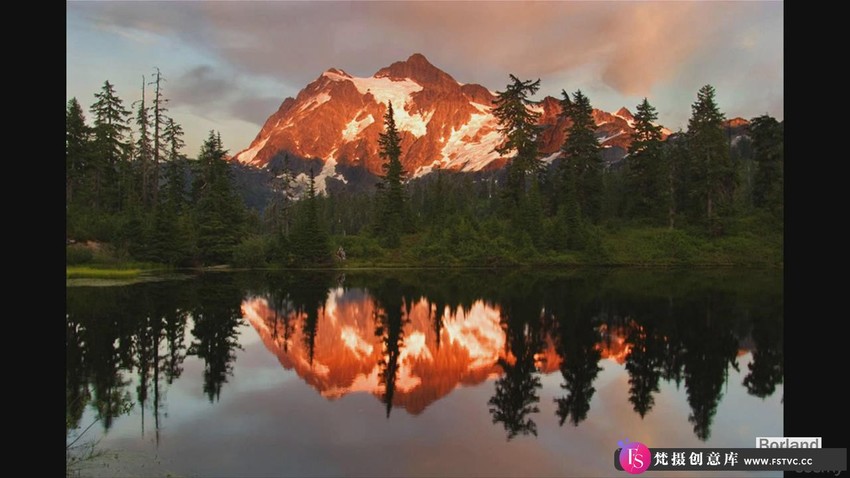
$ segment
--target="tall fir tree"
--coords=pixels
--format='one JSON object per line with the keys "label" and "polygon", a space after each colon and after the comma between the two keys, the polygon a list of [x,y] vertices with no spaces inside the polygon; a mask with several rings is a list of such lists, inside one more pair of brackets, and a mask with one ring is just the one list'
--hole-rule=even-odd
{"label": "tall fir tree", "polygon": [[306,196],[303,200],[292,240],[293,251],[299,264],[309,266],[322,264],[327,262],[330,256],[330,248],[328,236],[320,220],[320,216],[313,169],[311,168],[309,174],[309,182]]}
{"label": "tall fir tree", "polygon": [[[571,100],[566,92],[562,89],[561,115],[570,119],[571,123],[567,130],[567,135],[561,149],[563,157],[561,167],[570,169],[575,181],[575,190],[576,200],[583,216],[595,222],[601,218],[603,186],[601,149],[595,136],[595,124],[592,116],[593,110],[588,98],[579,90],[574,93]],[[564,201],[570,200],[564,197]]]}
{"label": "tall fir tree", "polygon": [[189,263],[192,255],[192,235],[189,216],[186,210],[187,206],[185,178],[186,174],[186,157],[180,152],[184,145],[182,127],[171,118],[167,118],[163,134],[163,139],[167,149],[167,162],[165,168],[165,182],[163,186],[163,194],[158,197],[159,205],[153,210],[153,230],[151,236],[151,260],[167,264],[180,265]]}
{"label": "tall fir tree", "polygon": [[557,212],[556,220],[561,227],[558,229],[566,232],[563,238],[563,244],[567,249],[578,250],[584,249],[586,242],[586,229],[580,206],[578,200],[576,180],[576,175],[574,169],[564,165],[562,172],[562,191],[563,201],[560,205]]}
{"label": "tall fir tree", "polygon": [[754,180],[753,197],[754,205],[769,211],[781,218],[783,213],[784,161],[784,126],[773,117],[765,115],[751,119],[750,129],[753,142],[754,156],[757,166]]}
{"label": "tall fir tree", "polygon": [[85,181],[86,170],[89,162],[91,130],[86,124],[85,115],[77,99],[75,97],[68,101],[66,108],[66,207],[71,205],[76,200],[76,195],[83,186]]}
{"label": "tall fir tree", "polygon": [[266,166],[271,174],[270,188],[272,193],[266,212],[266,220],[274,234],[281,237],[287,237],[290,233],[293,206],[297,198],[295,187],[296,182],[288,154],[284,154],[282,159],[276,158]]}
{"label": "tall fir tree", "polygon": [[130,112],[124,108],[122,100],[118,97],[112,84],[106,81],[100,92],[95,94],[96,101],[91,107],[94,124],[94,151],[92,157],[92,180],[91,189],[93,193],[92,206],[97,210],[103,208],[114,210],[119,206],[120,191],[115,188],[119,164],[127,161],[128,144],[124,140],[129,131],[127,124]]}
{"label": "tall fir tree", "polygon": [[384,131],[378,135],[379,155],[385,161],[382,165],[383,174],[378,185],[379,190],[378,205],[377,231],[383,244],[387,247],[394,248],[399,247],[401,234],[404,229],[404,214],[406,198],[404,187],[404,181],[407,176],[400,159],[401,153],[401,139],[394,118],[392,103],[389,102],[384,118]]}
{"label": "tall fir tree", "polygon": [[150,109],[146,103],[146,84],[145,77],[142,76],[141,98],[137,103],[137,110],[135,120],[138,132],[138,138],[135,143],[135,160],[138,166],[138,174],[141,178],[141,187],[139,192],[141,201],[146,207],[151,205],[152,196],[150,187],[151,181],[151,167],[153,150],[153,146],[151,141],[150,122],[151,124]]}
{"label": "tall fir tree", "polygon": [[164,114],[168,111],[165,105],[168,101],[164,96],[162,90],[162,84],[165,80],[160,71],[159,68],[155,68],[154,80],[150,83],[155,85],[152,109],[153,145],[153,163],[152,178],[153,184],[151,188],[152,194],[152,202],[155,206],[158,202],[158,198],[160,175],[160,165],[163,149],[167,145],[163,140],[162,132],[167,123],[167,118]]}
{"label": "tall fir tree", "polygon": [[692,106],[692,114],[688,124],[688,144],[692,162],[691,167],[694,172],[693,179],[690,189],[694,193],[695,205],[707,228],[709,235],[718,236],[722,234],[724,228],[723,219],[730,215],[735,184],[734,169],[730,159],[729,146],[724,133],[723,124],[725,117],[720,111],[715,99],[715,89],[710,85],[706,85],[699,89],[696,102]]}
{"label": "tall fir tree", "polygon": [[186,204],[186,184],[185,180],[186,172],[186,157],[180,152],[185,145],[183,138],[184,133],[182,127],[171,118],[167,118],[166,125],[163,132],[164,139],[168,149],[165,189],[166,201],[175,211],[179,212]]}
{"label": "tall fir tree", "polygon": [[228,262],[232,256],[233,249],[241,235],[243,216],[243,207],[240,199],[233,189],[230,167],[226,159],[227,153],[222,144],[220,134],[211,131],[203,144],[198,157],[194,196],[196,198],[197,242],[198,251],[201,261],[206,264],[220,264]]}
{"label": "tall fir tree", "polygon": [[511,81],[504,91],[498,91],[492,112],[499,122],[499,131],[505,139],[494,150],[502,155],[514,154],[507,168],[507,192],[514,205],[518,206],[526,191],[526,175],[538,173],[542,168],[542,163],[538,157],[538,145],[537,141],[540,130],[538,123],[541,114],[528,108],[537,103],[529,99],[540,88],[540,79],[533,81],[529,80],[523,81],[510,73]]}
{"label": "tall fir tree", "polygon": [[681,130],[670,136],[664,143],[663,153],[667,177],[664,183],[666,190],[664,199],[667,209],[668,229],[674,229],[677,217],[681,208],[688,203],[688,194],[684,184],[688,185],[686,167],[689,163],[690,156],[686,136]]}
{"label": "tall fir tree", "polygon": [[631,217],[646,217],[658,222],[664,219],[667,212],[663,199],[666,193],[665,183],[666,175],[662,153],[662,138],[661,127],[655,124],[658,116],[654,107],[645,99],[638,105],[634,119],[634,130],[626,161],[628,210]]}

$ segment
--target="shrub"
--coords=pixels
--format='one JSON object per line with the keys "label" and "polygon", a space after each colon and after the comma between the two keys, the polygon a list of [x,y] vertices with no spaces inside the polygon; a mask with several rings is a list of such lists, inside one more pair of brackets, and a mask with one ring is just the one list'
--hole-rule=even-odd
{"label": "shrub", "polygon": [[252,236],[244,239],[234,247],[233,256],[233,264],[235,267],[256,268],[267,267],[267,258],[269,246],[267,239],[261,236]]}
{"label": "shrub", "polygon": [[92,251],[84,245],[78,244],[73,245],[66,246],[66,265],[72,265],[83,264],[91,262],[94,256]]}
{"label": "shrub", "polygon": [[345,251],[347,259],[368,260],[372,260],[383,257],[385,253],[384,249],[380,246],[377,239],[364,235],[349,235],[336,237],[336,242],[333,246],[333,253],[336,254],[337,249],[341,244]]}

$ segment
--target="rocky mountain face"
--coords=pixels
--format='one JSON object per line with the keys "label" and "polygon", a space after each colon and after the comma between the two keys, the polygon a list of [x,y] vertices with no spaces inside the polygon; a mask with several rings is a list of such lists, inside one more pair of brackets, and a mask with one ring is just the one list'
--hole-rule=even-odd
{"label": "rocky mountain face", "polygon": [[[363,173],[380,174],[382,161],[378,154],[378,136],[383,130],[383,119],[388,103],[392,102],[395,120],[402,139],[402,163],[411,177],[422,176],[436,169],[471,172],[500,168],[507,162],[493,149],[502,142],[492,110],[495,92],[476,84],[463,84],[433,65],[422,54],[414,54],[405,61],[396,62],[367,78],[353,77],[341,69],[330,68],[293,98],[285,99],[276,113],[271,115],[249,147],[233,156],[241,163],[262,167],[287,154],[293,160],[308,161],[315,168],[320,189],[324,189],[326,180],[331,177],[344,182]],[[630,143],[634,118],[627,108],[622,108],[613,114],[600,110],[594,110],[598,138],[608,161],[622,159]],[[550,161],[555,158],[564,139],[568,121],[559,118],[561,108],[557,98],[545,97],[534,109],[541,113],[540,149],[543,159]]]}

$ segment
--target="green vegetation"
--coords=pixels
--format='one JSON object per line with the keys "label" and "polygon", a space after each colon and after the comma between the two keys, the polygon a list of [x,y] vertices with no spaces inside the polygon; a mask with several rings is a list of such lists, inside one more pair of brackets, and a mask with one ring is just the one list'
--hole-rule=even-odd
{"label": "green vegetation", "polygon": [[[401,150],[399,133],[396,127],[393,112],[392,104],[390,101],[384,119],[385,131],[378,136],[379,156],[386,161],[382,165],[383,174],[378,185],[378,209],[373,231],[376,236],[381,238],[382,244],[394,249],[400,245],[400,237],[409,218],[405,213],[405,207],[406,201],[404,187],[404,182],[406,175],[400,160]],[[315,196],[311,193],[308,199],[312,202]],[[311,204],[310,209],[314,208]]]}
{"label": "green vegetation", "polygon": [[[65,250],[69,277],[127,277],[135,269],[231,265],[240,268],[487,267],[600,265],[661,266],[694,265],[783,266],[783,198],[784,124],[766,115],[754,118],[747,134],[733,139],[710,84],[699,89],[687,130],[663,138],[655,110],[646,98],[636,107],[635,130],[627,156],[619,163],[604,163],[590,100],[579,89],[571,95],[562,90],[560,123],[566,136],[552,167],[543,162],[538,148],[543,131],[533,97],[541,82],[511,78],[492,106],[504,139],[496,149],[507,161],[504,170],[467,174],[438,170],[419,178],[409,179],[401,162],[403,133],[397,129],[392,105],[388,103],[377,148],[384,165],[376,189],[364,192],[332,190],[324,195],[318,191],[312,168],[306,185],[293,170],[287,155],[276,157],[268,164],[269,191],[259,211],[244,206],[249,187],[234,180],[234,166],[219,134],[211,130],[194,161],[181,154],[183,129],[168,117],[158,69],[151,84],[143,81],[141,99],[134,104],[133,132],[129,113],[109,82],[105,82],[91,110],[94,125],[88,126],[79,102],[72,98],[66,108],[66,237],[78,242]],[[146,103],[145,90],[154,85],[152,105]],[[99,247],[80,245],[90,240]],[[128,267],[141,262],[149,267]]]}
{"label": "green vegetation", "polygon": [[130,279],[138,277],[142,270],[134,268],[132,269],[117,269],[99,268],[84,266],[70,266],[66,268],[66,279],[85,278],[112,279]]}
{"label": "green vegetation", "polygon": [[[729,235],[713,240],[697,232],[654,226],[633,226],[614,229],[591,227],[589,233],[594,245],[580,251],[551,250],[538,252],[531,243],[520,249],[502,238],[491,239],[467,222],[462,222],[441,236],[409,234],[401,238],[401,248],[386,249],[373,239],[361,236],[333,237],[332,243],[343,246],[347,254],[347,261],[338,267],[353,268],[389,267],[480,267],[600,265],[609,266],[763,266],[776,267],[783,265],[783,238],[781,232],[774,231],[764,235],[745,233]],[[758,218],[748,217],[737,221],[743,224],[757,222]]]}
{"label": "green vegetation", "polygon": [[[571,125],[567,130],[568,134],[561,149],[564,159],[561,163],[562,183],[564,187],[562,199],[568,210],[568,217],[573,218],[578,214],[595,223],[601,219],[601,207],[603,195],[603,167],[600,146],[595,135],[596,126],[592,116],[593,109],[588,98],[579,90],[574,93],[571,101],[566,92],[562,90],[562,116],[570,119]],[[582,227],[578,221],[574,226]]]}
{"label": "green vegetation", "polygon": [[[538,157],[538,137],[540,129],[537,123],[541,115],[528,107],[537,104],[528,98],[539,90],[540,80],[533,81],[529,80],[523,81],[511,74],[511,82],[504,91],[498,92],[494,104],[493,115],[499,120],[499,131],[504,137],[503,143],[495,149],[499,154],[506,155],[513,154],[513,160],[507,165],[507,185],[505,193],[516,207],[521,202],[528,188],[527,176],[536,173],[543,168]],[[536,183],[536,177],[532,176],[531,181]]]}

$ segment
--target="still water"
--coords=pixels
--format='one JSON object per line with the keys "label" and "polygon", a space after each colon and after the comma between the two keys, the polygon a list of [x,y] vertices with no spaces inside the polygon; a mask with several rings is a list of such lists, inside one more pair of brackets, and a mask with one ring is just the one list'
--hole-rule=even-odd
{"label": "still water", "polygon": [[66,292],[66,442],[96,443],[98,449],[121,452],[115,457],[142,456],[158,469],[180,476],[614,476],[613,453],[619,440],[640,441],[650,447],[752,447],[756,436],[783,436],[783,292],[781,271],[617,270],[568,271],[388,271],[355,273],[210,273],[187,279],[111,287],[67,287]]}

